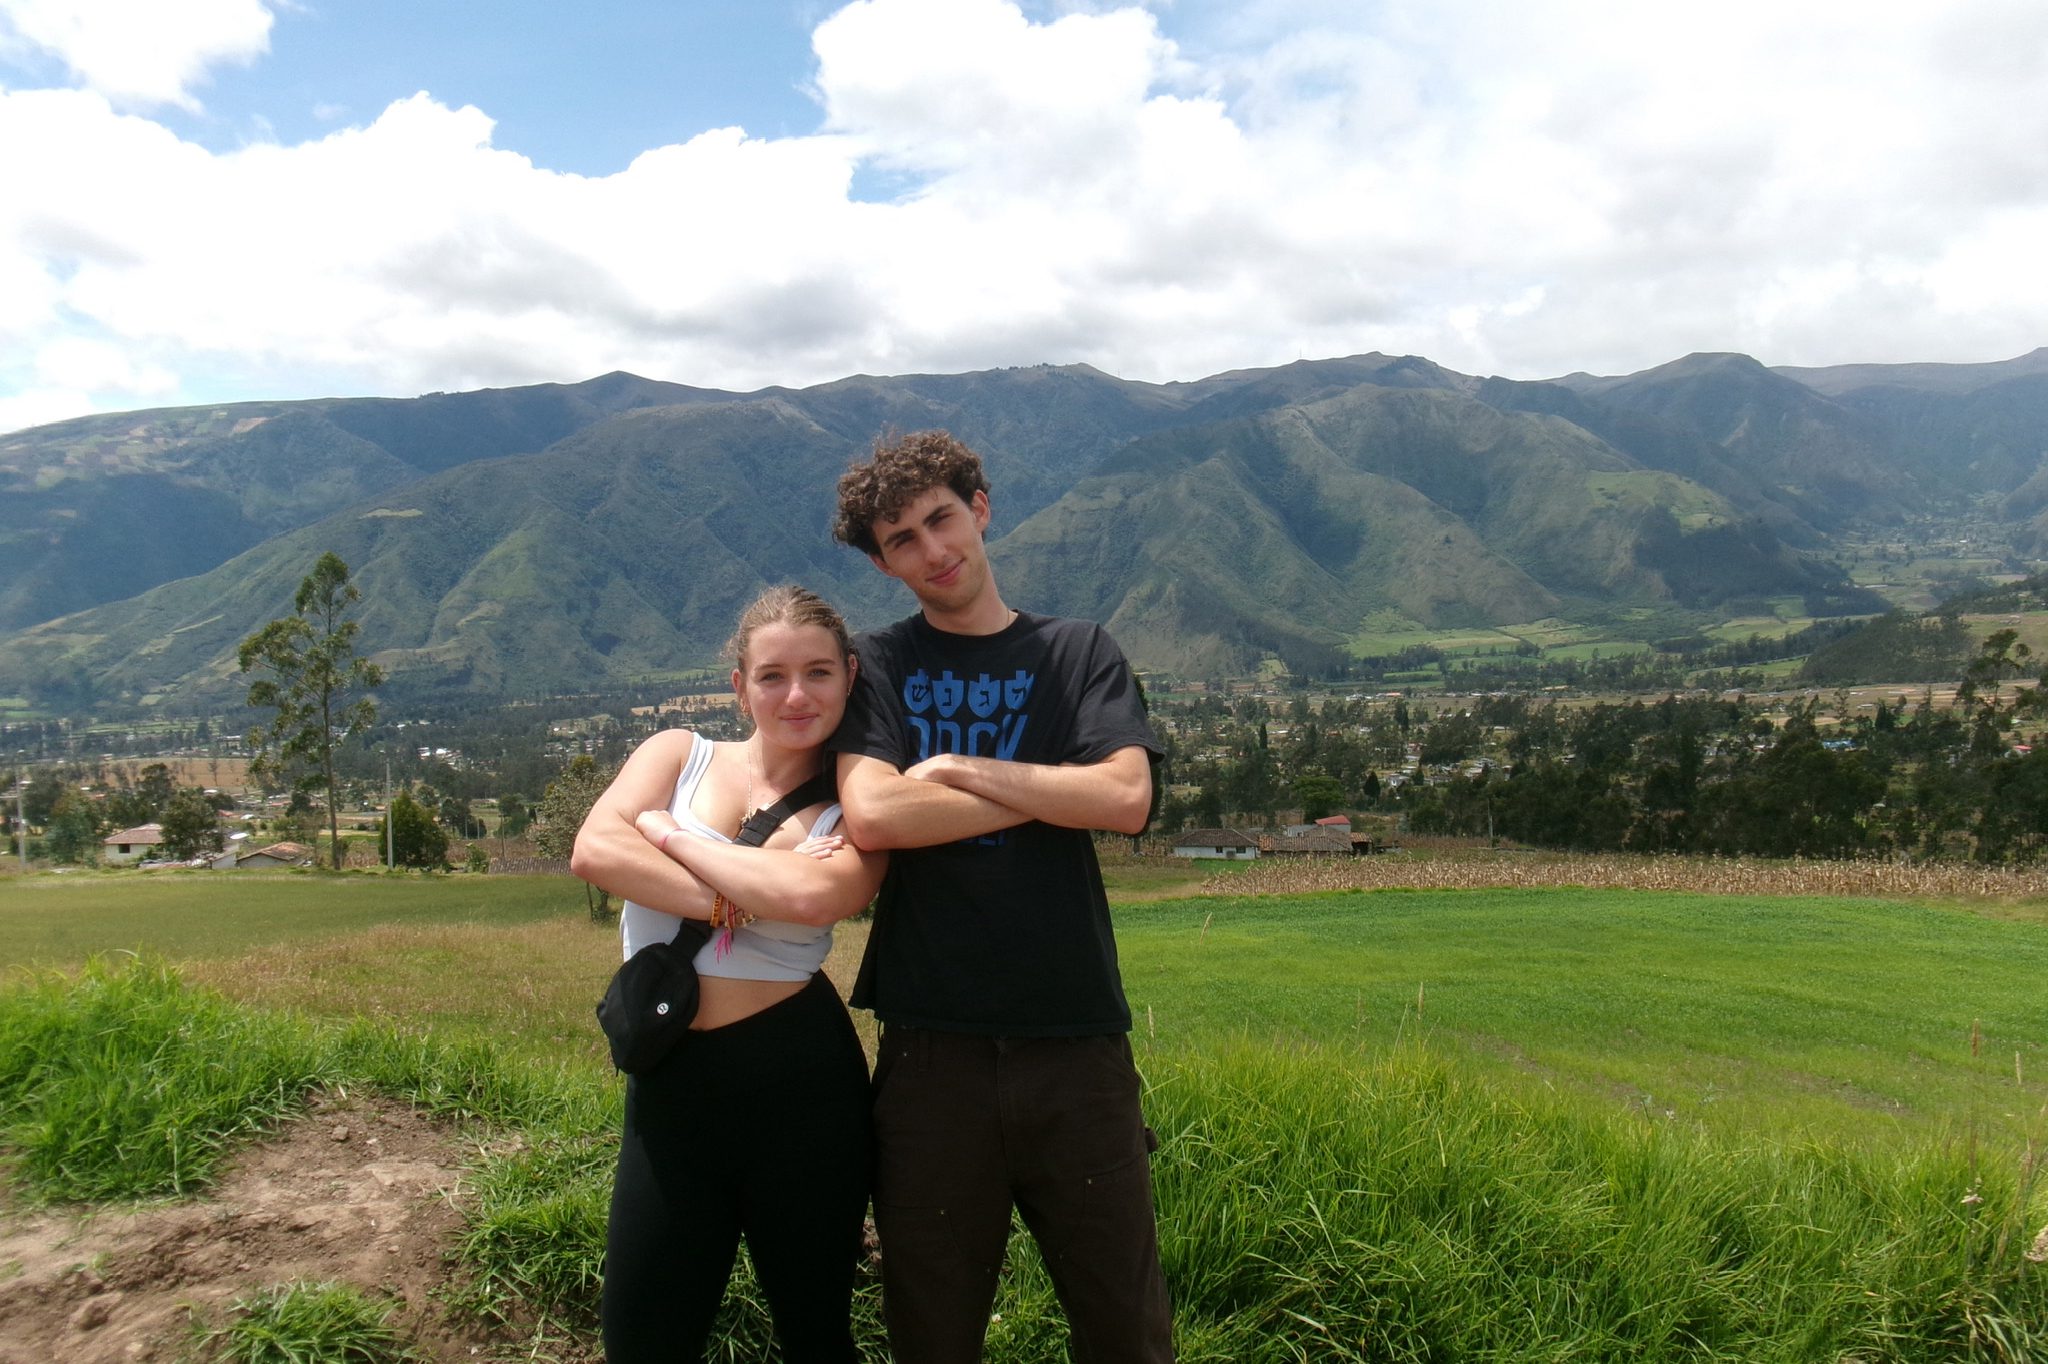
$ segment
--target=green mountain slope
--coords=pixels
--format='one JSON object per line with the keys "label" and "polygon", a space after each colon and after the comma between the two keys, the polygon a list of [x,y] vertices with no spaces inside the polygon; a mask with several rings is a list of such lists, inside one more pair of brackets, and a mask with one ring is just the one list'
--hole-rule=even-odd
{"label": "green mountain slope", "polygon": [[151,411],[80,419],[0,437],[0,629],[23,626],[136,594],[166,581],[202,573],[269,538],[315,522],[362,498],[471,461],[541,449],[616,412],[655,404],[721,400],[730,396],[617,374],[578,384],[433,395],[411,400],[339,399]]}
{"label": "green mountain slope", "polygon": [[1856,389],[1838,397],[1839,404],[1883,426],[1899,444],[1902,460],[1926,482],[1938,482],[1951,492],[1967,494],[2007,494],[2019,488],[2048,461],[2048,374],[2014,377],[1959,393],[1923,392],[1892,385]]}
{"label": "green mountain slope", "polygon": [[907,611],[903,591],[827,536],[836,475],[881,432],[946,426],[985,454],[995,487],[991,552],[1016,603],[1109,620],[1139,662],[1201,672],[1235,671],[1273,654],[1310,668],[1339,659],[1366,616],[1386,612],[1437,626],[1525,621],[1587,604],[1712,606],[1731,597],[1800,594],[1850,609],[1836,571],[1806,556],[1852,519],[1929,515],[1967,491],[2048,546],[2048,485],[2037,435],[2048,415],[2048,379],[2017,361],[2002,367],[1882,367],[1876,385],[1772,371],[1743,356],[1699,355],[1632,376],[1519,383],[1462,376],[1415,356],[1358,355],[1168,384],[1129,383],[1081,365],[886,377],[735,395],[615,374],[577,383],[398,400],[329,399],[91,417],[0,439],[0,691],[67,703],[234,693],[234,644],[278,613],[319,552],[339,552],[365,591],[364,640],[392,674],[392,691],[449,688],[519,694],[614,682],[714,663],[737,607],[766,582],[802,580],[837,600],[858,625]]}
{"label": "green mountain slope", "polygon": [[[0,683],[62,690],[86,677],[97,694],[136,700],[158,692],[225,694],[241,685],[232,660],[236,644],[255,625],[287,609],[292,590],[320,552],[331,549],[349,563],[364,594],[362,637],[397,689],[447,687],[514,693],[566,689],[715,662],[735,613],[763,582],[838,575],[878,599],[880,578],[861,558],[825,540],[831,482],[846,446],[780,403],[654,409],[622,416],[538,454],[466,463],[267,542],[208,573],[30,629],[13,637],[0,666]],[[862,595],[835,582],[824,586],[856,600]]]}
{"label": "green mountain slope", "polygon": [[1770,488],[1810,525],[1833,530],[1853,519],[1896,520],[1940,491],[1922,485],[1914,469],[1899,459],[1895,438],[1876,422],[1741,354],[1697,354],[1634,375],[1609,379],[1578,375],[1557,381],[1604,406],[1653,416],[1699,435],[1719,447],[1728,463],[1751,479]]}
{"label": "green mountain slope", "polygon": [[1566,421],[1501,412],[1455,391],[1366,387],[1304,406],[1136,441],[1068,495],[1000,541],[1002,571],[1016,598],[1108,621],[1136,658],[1189,671],[1242,670],[1268,652],[1305,667],[1327,666],[1370,613],[1389,609],[1434,626],[1528,620],[1553,614],[1564,597],[1710,600],[1742,590],[1800,590],[1810,570],[1762,527],[1742,521],[1726,499],[1677,475],[1646,469]]}

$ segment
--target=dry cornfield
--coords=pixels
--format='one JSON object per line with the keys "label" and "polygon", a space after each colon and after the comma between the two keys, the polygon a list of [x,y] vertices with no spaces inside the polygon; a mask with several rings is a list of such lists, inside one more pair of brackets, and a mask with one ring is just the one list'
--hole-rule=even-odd
{"label": "dry cornfield", "polygon": [[1507,850],[1420,857],[1404,853],[1352,858],[1270,858],[1209,877],[1196,888],[1197,894],[1270,895],[1342,890],[1411,889],[1494,889],[1542,886],[1675,891],[1723,895],[1898,896],[2011,902],[2048,900],[2048,870],[2020,870],[1951,863],[1916,864],[1880,859],[1825,860],[1623,855],[1574,855]]}

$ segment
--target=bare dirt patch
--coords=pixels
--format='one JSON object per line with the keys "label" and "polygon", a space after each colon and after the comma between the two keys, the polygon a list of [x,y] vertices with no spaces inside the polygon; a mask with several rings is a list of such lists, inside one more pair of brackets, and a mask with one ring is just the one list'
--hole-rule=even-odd
{"label": "bare dirt patch", "polygon": [[456,1278],[447,1259],[460,1231],[460,1177],[468,1154],[456,1131],[379,1097],[327,1095],[272,1137],[239,1153],[212,1194],[202,1199],[111,1210],[34,1210],[0,1204],[0,1364],[128,1364],[132,1361],[175,1361],[189,1357],[194,1313],[219,1322],[234,1298],[293,1280],[346,1283],[398,1305],[398,1321],[423,1356],[434,1361],[472,1360],[497,1353],[478,1326],[451,1316],[438,1293]]}

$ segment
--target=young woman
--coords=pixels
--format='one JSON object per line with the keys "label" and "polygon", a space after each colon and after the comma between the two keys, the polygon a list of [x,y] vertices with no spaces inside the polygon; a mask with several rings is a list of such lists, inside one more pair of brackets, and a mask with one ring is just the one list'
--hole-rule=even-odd
{"label": "young woman", "polygon": [[652,1070],[628,1078],[623,1139],[610,1214],[602,1306],[603,1341],[610,1364],[700,1360],[743,1233],[786,1360],[854,1360],[848,1316],[871,1171],[865,1058],[839,994],[820,970],[836,922],[869,904],[883,875],[885,855],[863,853],[834,833],[840,806],[824,802],[796,812],[759,849],[732,842],[744,819],[801,786],[830,760],[821,745],[840,721],[856,668],[843,622],[831,607],[804,589],[784,586],[765,593],[743,613],[734,640],[733,688],[754,732],[742,743],[718,743],[682,730],[662,731],[636,749],[580,829],[571,863],[576,874],[624,898],[624,954],[676,936],[681,918],[712,919],[718,929],[695,958],[702,988],[691,1035]]}

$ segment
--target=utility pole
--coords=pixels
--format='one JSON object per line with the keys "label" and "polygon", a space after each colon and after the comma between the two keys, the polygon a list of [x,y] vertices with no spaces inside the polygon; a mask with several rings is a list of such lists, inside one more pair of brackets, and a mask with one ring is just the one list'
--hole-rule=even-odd
{"label": "utility pole", "polygon": [[24,794],[27,783],[26,777],[18,777],[15,787],[16,803],[16,814],[15,821],[17,832],[20,869],[25,876],[29,870],[28,847],[28,836],[25,814]]}
{"label": "utility pole", "polygon": [[390,760],[387,752],[385,764],[386,771],[385,776],[386,838],[387,872],[395,868],[393,817]]}

